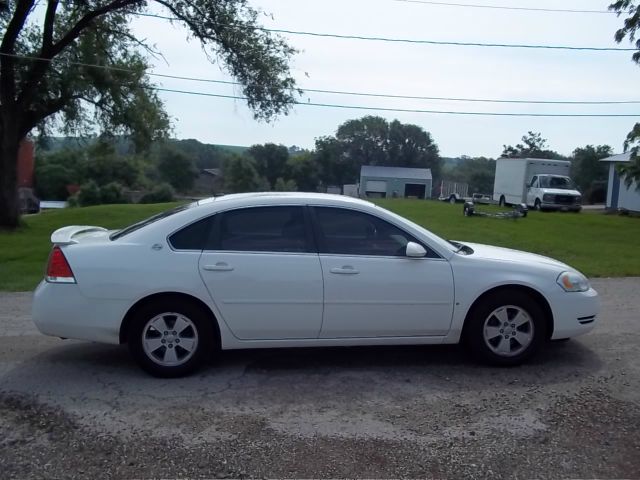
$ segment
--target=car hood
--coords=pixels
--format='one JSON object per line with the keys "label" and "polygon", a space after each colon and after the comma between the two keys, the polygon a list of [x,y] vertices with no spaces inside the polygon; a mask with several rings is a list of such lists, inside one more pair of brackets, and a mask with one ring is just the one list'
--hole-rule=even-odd
{"label": "car hood", "polygon": [[511,262],[525,265],[534,266],[545,265],[555,267],[562,270],[575,270],[567,265],[557,260],[541,255],[506,248],[480,244],[463,242],[459,242],[471,248],[474,252],[471,256],[475,257],[505,262]]}
{"label": "car hood", "polygon": [[560,195],[581,196],[580,192],[576,190],[568,190],[552,188],[541,188],[541,189],[544,193],[558,195]]}

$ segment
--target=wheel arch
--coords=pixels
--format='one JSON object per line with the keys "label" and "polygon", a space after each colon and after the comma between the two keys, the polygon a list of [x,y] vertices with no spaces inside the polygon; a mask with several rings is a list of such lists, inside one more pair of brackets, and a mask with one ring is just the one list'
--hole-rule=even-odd
{"label": "wheel arch", "polygon": [[553,333],[554,323],[553,313],[550,305],[546,298],[537,290],[528,286],[516,284],[499,285],[484,292],[476,299],[468,310],[464,320],[462,332],[462,339],[464,337],[469,320],[478,306],[488,297],[502,291],[518,291],[530,296],[542,309],[545,315],[546,329],[546,340],[550,339]]}
{"label": "wheel arch", "polygon": [[149,304],[157,301],[161,299],[163,300],[172,299],[179,302],[188,302],[198,306],[208,315],[214,328],[215,341],[219,347],[221,344],[221,335],[219,323],[214,313],[208,305],[197,297],[185,293],[175,292],[159,292],[147,296],[140,299],[134,304],[129,309],[122,320],[119,333],[119,340],[121,345],[127,343],[127,333],[131,322],[139,310],[143,307]]}

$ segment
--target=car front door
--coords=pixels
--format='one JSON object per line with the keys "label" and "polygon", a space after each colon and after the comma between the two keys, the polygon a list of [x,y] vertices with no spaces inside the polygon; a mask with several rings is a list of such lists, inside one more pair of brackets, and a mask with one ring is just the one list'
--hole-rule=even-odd
{"label": "car front door", "polygon": [[323,282],[319,257],[314,248],[310,226],[303,206],[265,206],[238,209],[216,214],[210,246],[202,252],[199,264],[200,274],[213,300],[227,325],[237,338],[246,340],[273,339],[317,338],[321,327],[323,303]]}
{"label": "car front door", "polygon": [[324,313],[320,338],[439,336],[448,334],[452,316],[454,293],[452,271],[448,262],[427,248],[427,255],[423,258],[410,258],[406,256],[406,246],[409,241],[418,242],[411,235],[377,216],[351,209],[317,206],[312,209],[315,224],[324,279]]}

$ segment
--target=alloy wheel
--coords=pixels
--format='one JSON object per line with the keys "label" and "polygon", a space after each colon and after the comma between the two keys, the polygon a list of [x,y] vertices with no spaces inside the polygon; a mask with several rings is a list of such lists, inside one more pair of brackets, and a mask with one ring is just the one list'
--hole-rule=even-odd
{"label": "alloy wheel", "polygon": [[483,329],[484,335],[484,341],[491,351],[500,356],[505,357],[513,357],[523,352],[531,343],[534,337],[534,324],[530,315],[525,310],[520,307],[512,305],[498,307],[486,318]]}

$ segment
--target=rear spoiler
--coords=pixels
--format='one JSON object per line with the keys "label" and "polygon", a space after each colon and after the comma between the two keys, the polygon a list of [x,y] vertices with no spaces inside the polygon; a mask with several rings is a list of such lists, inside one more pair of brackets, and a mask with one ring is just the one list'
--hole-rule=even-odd
{"label": "rear spoiler", "polygon": [[51,236],[51,243],[58,245],[66,245],[78,243],[78,240],[74,239],[73,237],[83,234],[95,232],[105,232],[109,230],[101,227],[91,226],[67,226],[54,231]]}

